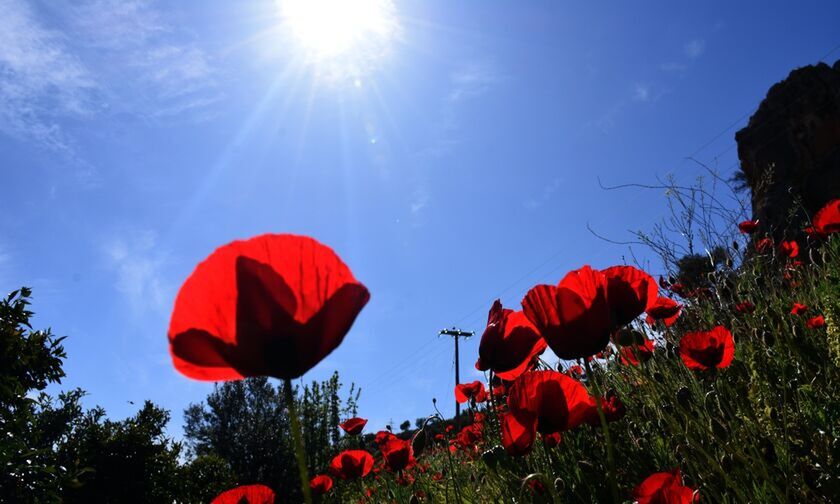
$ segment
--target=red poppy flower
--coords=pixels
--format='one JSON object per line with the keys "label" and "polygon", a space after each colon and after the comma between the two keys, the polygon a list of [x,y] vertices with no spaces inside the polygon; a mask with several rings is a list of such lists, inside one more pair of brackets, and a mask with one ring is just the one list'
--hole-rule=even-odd
{"label": "red poppy flower", "polygon": [[542,439],[546,446],[550,448],[554,448],[554,447],[558,446],[561,440],[561,432],[556,432],[554,433],[542,434]]}
{"label": "red poppy flower", "polygon": [[313,495],[317,496],[324,495],[331,490],[334,484],[332,478],[327,475],[322,474],[314,477],[310,482],[310,488]]}
{"label": "red poppy flower", "polygon": [[752,313],[755,311],[755,306],[752,302],[748,301],[744,301],[736,304],[735,308],[737,312],[745,314]]}
{"label": "red poppy flower", "polygon": [[739,231],[744,234],[749,234],[754,232],[757,228],[759,223],[758,220],[746,220],[738,224]]}
{"label": "red poppy flower", "polygon": [[677,282],[670,285],[669,290],[675,294],[682,296],[684,294],[685,290],[685,286],[681,283]]}
{"label": "red poppy flower", "polygon": [[658,299],[658,289],[655,279],[645,272],[631,266],[614,266],[601,271],[607,279],[607,298],[613,318],[614,324],[619,327],[626,325],[648,309]]}
{"label": "red poppy flower", "polygon": [[388,467],[393,471],[400,471],[414,464],[415,460],[413,454],[412,444],[410,440],[404,440],[394,437],[383,443],[379,448]]}
{"label": "red poppy flower", "polygon": [[819,231],[813,226],[808,226],[804,228],[804,231],[811,239],[819,241],[826,239],[828,235]]}
{"label": "red poppy flower", "polygon": [[647,310],[647,314],[654,319],[659,320],[664,320],[677,317],[681,311],[683,305],[667,297],[659,296]]}
{"label": "red poppy flower", "polygon": [[432,480],[435,481],[440,481],[444,478],[444,474],[441,472],[437,472],[432,476]]}
{"label": "red poppy flower", "polygon": [[632,496],[638,504],[690,504],[699,500],[695,495],[695,491],[689,487],[683,486],[681,476],[678,468],[670,472],[662,472],[653,474],[648,477],[633,490]]}
{"label": "red poppy flower", "polygon": [[630,345],[621,347],[620,354],[622,363],[629,365],[637,365],[641,362],[645,362],[653,356],[655,348],[655,343],[653,340],[645,338],[641,345]]}
{"label": "red poppy flower", "polygon": [[240,486],[226,491],[218,495],[210,504],[274,504],[275,500],[275,492],[270,488],[263,485],[256,484],[250,485]]}
{"label": "red poppy flower", "polygon": [[286,379],[297,378],[313,367],[339,345],[369,298],[368,290],[354,278],[350,270],[331,249],[310,238],[292,235],[263,235],[248,240],[233,242],[218,249],[200,264],[181,287],[176,299],[168,333],[172,358],[177,370],[190,378],[215,381],[263,375]]}
{"label": "red poppy flower", "polygon": [[[610,390],[601,400],[601,407],[607,422],[612,422],[617,421],[624,417],[626,413],[626,407],[613,390]],[[585,413],[584,423],[593,426],[600,426],[601,423],[597,408],[597,403],[593,400]]]}
{"label": "red poppy flower", "polygon": [[790,258],[798,257],[799,251],[799,246],[797,242],[793,240],[784,241],[779,245],[779,249],[781,254]]}
{"label": "red poppy flower", "polygon": [[524,422],[524,424],[511,413],[507,413],[499,416],[501,431],[501,436],[502,444],[508,454],[515,456],[520,456],[528,454],[532,449],[536,434],[536,417],[531,416],[519,415]]}
{"label": "red poppy flower", "polygon": [[471,399],[478,403],[486,401],[488,397],[484,385],[481,381],[476,381],[469,383],[456,385],[455,390],[455,398],[458,403],[465,403]]}
{"label": "red poppy flower", "polygon": [[445,431],[448,433],[452,432],[454,429],[455,428],[454,425],[450,424],[446,426]]}
{"label": "red poppy flower", "polygon": [[735,352],[734,340],[730,331],[721,325],[709,331],[694,332],[686,334],[680,342],[680,355],[686,366],[692,369],[724,368],[730,365]]}
{"label": "red poppy flower", "polygon": [[561,373],[551,370],[543,370],[524,374],[512,385],[508,398],[509,409],[521,425],[530,425],[536,418],[536,429],[541,433],[549,433],[565,431],[574,428],[584,422],[590,406],[594,403],[586,388],[579,382]]}
{"label": "red poppy flower", "polygon": [[345,450],[334,457],[330,464],[330,470],[332,474],[343,479],[357,479],[366,476],[372,469],[374,462],[372,455],[366,451],[362,450]]}
{"label": "red poppy flower", "polygon": [[525,316],[523,312],[503,308],[501,302],[497,299],[494,303],[489,313],[487,326],[482,336],[479,348],[479,358],[476,364],[476,368],[481,371],[492,369],[501,379],[510,380],[514,379],[526,371],[533,358],[546,350],[547,345],[534,326]]}
{"label": "red poppy flower", "polygon": [[825,320],[823,315],[819,315],[809,319],[806,323],[806,326],[811,329],[816,329],[821,328],[825,326]]}
{"label": "red poppy flower", "polygon": [[368,421],[369,420],[363,418],[355,417],[356,418],[351,418],[339,424],[339,427],[343,430],[349,435],[356,435],[360,434],[363,429]]}
{"label": "red poppy flower", "polygon": [[820,210],[815,214],[813,221],[813,226],[816,231],[821,234],[824,235],[840,232],[840,199],[836,199],[829,202]]}
{"label": "red poppy flower", "polygon": [[794,315],[800,316],[805,314],[806,313],[808,309],[807,305],[795,302],[794,302],[790,313]]}
{"label": "red poppy flower", "polygon": [[455,443],[463,448],[470,448],[475,447],[476,444],[483,440],[483,430],[481,424],[476,424],[474,423],[461,429],[455,437]]}
{"label": "red poppy flower", "polygon": [[583,377],[584,373],[584,369],[579,365],[572,365],[567,369],[565,373],[569,376],[573,378],[578,380]]}
{"label": "red poppy flower", "polygon": [[434,438],[436,441],[443,441],[445,440],[445,436],[441,433],[439,433],[435,435]]}
{"label": "red poppy flower", "polygon": [[390,439],[396,437],[394,434],[388,431],[378,431],[375,435],[374,442],[379,446],[381,445]]}
{"label": "red poppy flower", "polygon": [[756,241],[754,246],[757,253],[761,254],[768,253],[772,250],[774,245],[772,239],[768,238],[763,238],[757,241]]}
{"label": "red poppy flower", "polygon": [[607,279],[604,274],[587,266],[567,274],[557,286],[539,285],[531,289],[526,295],[522,302],[524,313],[536,326],[556,355],[562,359],[571,360],[587,357],[600,351],[607,345],[612,328],[610,308],[607,299]]}

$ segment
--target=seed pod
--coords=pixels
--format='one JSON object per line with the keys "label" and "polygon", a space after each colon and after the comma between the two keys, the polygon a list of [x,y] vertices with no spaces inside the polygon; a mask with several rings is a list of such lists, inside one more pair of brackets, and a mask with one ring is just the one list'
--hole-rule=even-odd
{"label": "seed pod", "polygon": [[775,342],[775,338],[774,334],[770,331],[766,329],[763,333],[763,340],[766,346],[771,347],[773,346]]}
{"label": "seed pod", "polygon": [[413,493],[409,500],[409,504],[419,504],[420,501],[419,498],[415,495]]}
{"label": "seed pod", "polygon": [[420,428],[415,434],[412,439],[412,447],[415,457],[419,457],[423,452],[428,442],[428,435],[426,432],[425,428]]}

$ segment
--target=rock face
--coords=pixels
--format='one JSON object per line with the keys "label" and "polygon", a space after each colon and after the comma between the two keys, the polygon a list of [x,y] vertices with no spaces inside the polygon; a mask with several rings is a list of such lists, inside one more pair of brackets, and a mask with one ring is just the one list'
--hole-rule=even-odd
{"label": "rock face", "polygon": [[739,160],[752,196],[753,217],[760,221],[758,233],[771,235],[775,240],[796,237],[812,215],[831,199],[840,197],[840,60],[831,67],[822,63],[797,69],[791,72],[786,79],[772,86],[746,127],[736,133]]}

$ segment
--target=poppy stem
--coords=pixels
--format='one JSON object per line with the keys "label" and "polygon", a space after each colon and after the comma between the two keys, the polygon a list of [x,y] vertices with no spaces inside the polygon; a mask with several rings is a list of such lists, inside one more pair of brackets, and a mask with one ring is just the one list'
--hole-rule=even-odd
{"label": "poppy stem", "polygon": [[609,429],[603,409],[600,388],[597,384],[594,379],[589,361],[584,358],[584,363],[586,371],[587,381],[592,381],[595,394],[596,407],[604,435],[607,447],[608,474],[608,478],[613,499],[616,504],[622,502],[619,495],[616,479],[615,463],[613,450],[613,446]]}
{"label": "poppy stem", "polygon": [[310,504],[312,503],[306,459],[304,443],[302,437],[300,424],[295,403],[295,399],[290,379],[285,379],[283,389],[289,415],[294,447],[299,470],[302,491],[305,503]]}

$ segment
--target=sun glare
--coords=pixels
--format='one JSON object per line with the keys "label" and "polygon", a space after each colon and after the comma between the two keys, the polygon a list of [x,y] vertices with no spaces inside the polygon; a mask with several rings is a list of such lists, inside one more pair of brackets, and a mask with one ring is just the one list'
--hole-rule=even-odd
{"label": "sun glare", "polygon": [[384,45],[392,37],[395,26],[395,16],[392,0],[279,0],[280,11],[284,24],[303,49],[318,59],[329,59]]}

